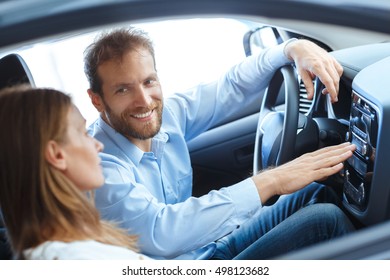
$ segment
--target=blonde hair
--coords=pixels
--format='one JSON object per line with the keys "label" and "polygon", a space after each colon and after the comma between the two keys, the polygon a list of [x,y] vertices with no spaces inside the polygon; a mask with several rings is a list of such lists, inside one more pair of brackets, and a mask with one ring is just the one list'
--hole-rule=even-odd
{"label": "blonde hair", "polygon": [[0,94],[0,126],[3,131],[0,135],[0,206],[2,210],[12,249],[16,257],[23,257],[23,250],[35,247],[44,242],[50,240],[70,241],[91,239],[108,244],[122,246],[134,250],[136,240],[135,236],[128,235],[127,232],[106,221],[101,221],[99,214],[89,197],[78,189],[66,176],[47,162],[44,155],[47,144],[51,140],[62,142],[66,142],[67,116],[72,105],[71,97],[61,92],[51,89],[38,89],[25,86],[19,86],[2,90]]}

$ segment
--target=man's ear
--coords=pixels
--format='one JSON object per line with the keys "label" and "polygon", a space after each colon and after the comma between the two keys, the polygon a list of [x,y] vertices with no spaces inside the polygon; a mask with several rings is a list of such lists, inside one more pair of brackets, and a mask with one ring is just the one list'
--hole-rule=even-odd
{"label": "man's ear", "polygon": [[65,157],[65,152],[64,152],[62,147],[56,142],[52,140],[50,141],[49,141],[46,147],[45,153],[45,157],[48,162],[54,167],[62,171],[66,169],[67,165]]}
{"label": "man's ear", "polygon": [[88,89],[88,94],[90,98],[92,103],[94,106],[98,111],[100,114],[103,110],[104,112],[104,104],[102,100],[102,97],[98,94],[94,92],[90,89]]}

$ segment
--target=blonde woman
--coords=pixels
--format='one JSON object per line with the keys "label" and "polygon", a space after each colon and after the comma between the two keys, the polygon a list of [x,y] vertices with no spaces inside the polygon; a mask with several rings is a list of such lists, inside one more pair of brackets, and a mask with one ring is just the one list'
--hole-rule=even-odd
{"label": "blonde woman", "polygon": [[25,86],[19,86],[2,90],[0,94],[0,125],[3,131],[0,136],[0,205],[14,256],[19,259],[147,259],[147,257],[136,252],[135,237],[111,223],[101,220],[90,198],[94,190],[102,185],[104,180],[98,152],[102,151],[104,145],[87,134],[85,120],[67,94],[51,89],[38,89]]}

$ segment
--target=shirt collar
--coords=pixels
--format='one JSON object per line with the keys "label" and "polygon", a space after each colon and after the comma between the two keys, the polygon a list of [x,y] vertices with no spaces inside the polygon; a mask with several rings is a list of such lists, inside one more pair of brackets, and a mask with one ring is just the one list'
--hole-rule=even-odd
{"label": "shirt collar", "polygon": [[165,145],[169,140],[169,135],[167,131],[162,127],[161,128],[157,135],[153,137],[152,141],[152,145],[151,152],[144,152],[135,145],[125,137],[114,129],[109,125],[99,116],[97,123],[106,134],[116,145],[134,164],[138,166],[142,159],[145,154],[153,153],[156,158],[160,161],[163,155]]}

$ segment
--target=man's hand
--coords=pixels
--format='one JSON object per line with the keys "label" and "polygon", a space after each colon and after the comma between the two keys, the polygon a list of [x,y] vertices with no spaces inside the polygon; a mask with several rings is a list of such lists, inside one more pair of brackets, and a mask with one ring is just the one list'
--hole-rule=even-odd
{"label": "man's hand", "polygon": [[266,170],[252,177],[258,190],[261,200],[263,204],[270,198],[275,195],[280,195],[292,193],[315,181],[323,180],[332,175],[340,171],[343,167],[343,162],[352,156],[352,152],[356,149],[355,145],[348,143],[344,143],[339,145],[327,147],[310,153],[305,154],[285,164],[275,168]]}
{"label": "man's hand", "polygon": [[322,93],[325,94],[329,93],[332,102],[337,102],[338,98],[337,98],[339,87],[339,81],[343,71],[342,66],[326,51],[315,44],[307,40],[297,40],[289,43],[285,46],[285,54],[289,59],[293,60],[297,68],[298,73],[301,77],[306,87],[309,99],[312,99],[314,95],[314,89],[312,80],[316,75],[325,86],[325,88]]}

